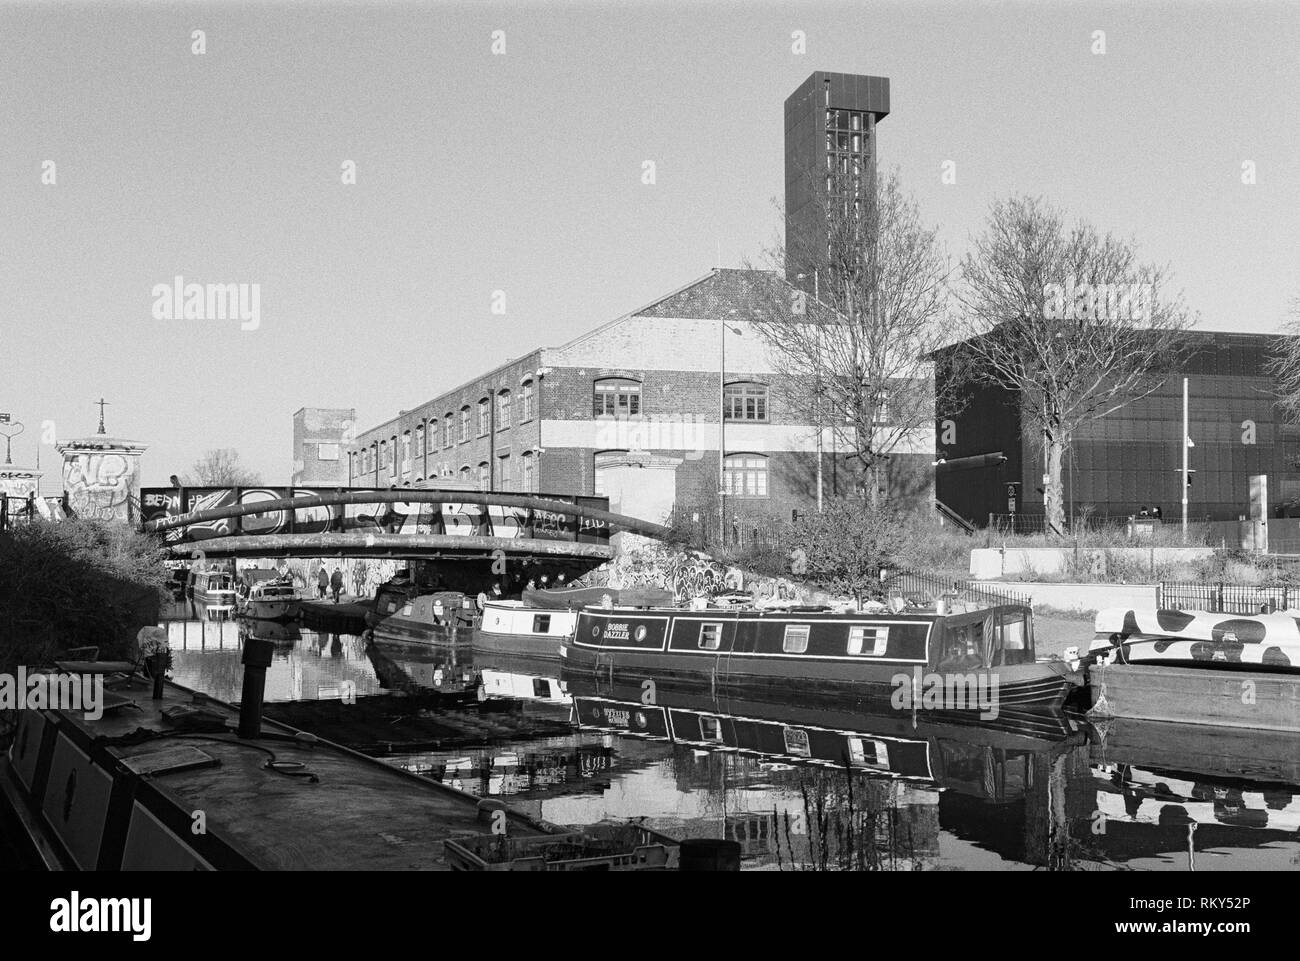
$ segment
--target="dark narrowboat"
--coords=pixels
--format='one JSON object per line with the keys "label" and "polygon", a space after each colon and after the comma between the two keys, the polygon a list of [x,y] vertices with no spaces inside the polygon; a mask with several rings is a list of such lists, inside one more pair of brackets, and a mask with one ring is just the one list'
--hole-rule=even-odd
{"label": "dark narrowboat", "polygon": [[780,695],[846,695],[908,707],[945,710],[973,708],[1053,710],[1059,709],[1081,678],[1062,661],[1036,662],[1031,609],[1013,604],[956,612],[942,604],[928,608],[905,608],[897,613],[838,612],[822,609],[761,610],[757,609],[586,609],[580,613],[572,641],[563,648],[567,676],[588,673],[614,680],[660,679],[668,683],[717,689],[761,690]]}

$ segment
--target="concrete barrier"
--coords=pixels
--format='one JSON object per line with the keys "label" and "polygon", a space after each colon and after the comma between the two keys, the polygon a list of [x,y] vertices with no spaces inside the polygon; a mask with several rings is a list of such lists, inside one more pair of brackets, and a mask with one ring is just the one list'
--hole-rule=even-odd
{"label": "concrete barrier", "polygon": [[[981,580],[1020,575],[1053,575],[1068,569],[1075,559],[1076,553],[1073,547],[1058,548],[979,548],[971,550],[970,571],[972,577]],[[1189,564],[1212,555],[1214,549],[1207,547],[1137,547],[1133,548],[1079,548],[1077,561],[1096,570],[1099,576],[1104,576],[1109,558],[1122,559],[1136,566],[1185,563]]]}
{"label": "concrete barrier", "polygon": [[1083,614],[1094,612],[1105,608],[1119,606],[1155,609],[1157,594],[1157,584],[1067,583],[1043,583],[1009,581],[1005,582],[990,582],[989,587],[1002,587],[1030,595],[1034,607],[1046,606],[1057,610],[1077,612]]}

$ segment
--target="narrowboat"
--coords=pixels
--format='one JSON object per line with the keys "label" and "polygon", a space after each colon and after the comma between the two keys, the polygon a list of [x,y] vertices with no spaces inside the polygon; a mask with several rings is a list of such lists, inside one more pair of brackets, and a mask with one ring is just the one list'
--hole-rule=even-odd
{"label": "narrowboat", "polygon": [[823,608],[757,609],[586,609],[579,614],[573,639],[565,644],[566,675],[587,673],[622,680],[654,679],[713,690],[758,690],[783,696],[849,696],[926,709],[959,710],[974,706],[970,700],[992,703],[992,713],[1006,709],[1058,710],[1082,678],[1061,661],[1035,661],[1031,609],[1014,603],[963,611],[942,601],[931,607],[896,605],[898,610],[838,612]]}
{"label": "narrowboat", "polygon": [[289,578],[282,576],[278,571],[262,569],[247,569],[240,572],[237,590],[238,594],[237,606],[240,614],[246,617],[268,620],[284,620],[295,619],[299,615],[303,599]]}
{"label": "narrowboat", "polygon": [[559,660],[561,644],[572,636],[578,616],[577,612],[563,609],[542,609],[514,600],[492,600],[484,603],[481,621],[473,639],[474,649],[492,653]]}
{"label": "narrowboat", "polygon": [[476,619],[473,599],[459,591],[436,591],[414,595],[403,585],[392,587],[384,584],[377,594],[374,606],[366,615],[366,622],[376,641],[422,645],[455,643],[462,638],[468,642]]}
{"label": "narrowboat", "polygon": [[193,600],[204,604],[210,609],[235,609],[236,593],[233,574],[229,571],[215,570],[198,570],[190,572],[187,592]]}
{"label": "narrowboat", "polygon": [[1300,620],[1287,613],[1244,615],[1191,611],[1109,608],[1098,612],[1095,621],[1096,632],[1087,654],[1092,660],[1102,655],[1117,663],[1252,671],[1300,675]]}

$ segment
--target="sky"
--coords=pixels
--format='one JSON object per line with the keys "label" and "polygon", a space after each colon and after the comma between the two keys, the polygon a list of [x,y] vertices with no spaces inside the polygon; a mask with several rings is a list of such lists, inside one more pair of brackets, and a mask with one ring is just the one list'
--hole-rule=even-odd
{"label": "sky", "polygon": [[[287,483],[292,469],[292,413],[303,406],[355,407],[365,429],[534,347],[558,345],[721,266],[759,263],[781,235],[783,99],[815,69],[889,76],[892,112],[878,127],[879,164],[897,170],[956,263],[997,198],[1029,193],[1136,243],[1143,259],[1166,265],[1205,330],[1277,331],[1300,288],[1300,3],[934,3],[573,2],[569,3],[0,3],[0,408],[27,426],[14,445],[15,461],[31,463],[36,443],[93,434],[103,396],[108,433],[145,442],[144,485],[164,484],[210,448],[234,447],[266,483]],[[186,283],[259,284],[259,326],[244,331],[239,320],[157,317],[155,286]],[[47,470],[58,462],[48,442],[39,455]],[[654,184],[643,183],[644,161],[654,161]]]}

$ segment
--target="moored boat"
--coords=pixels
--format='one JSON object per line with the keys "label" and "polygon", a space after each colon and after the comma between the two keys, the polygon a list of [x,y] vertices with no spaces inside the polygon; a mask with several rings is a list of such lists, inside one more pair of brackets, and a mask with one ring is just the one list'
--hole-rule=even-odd
{"label": "moored boat", "polygon": [[377,641],[413,644],[445,644],[458,642],[462,635],[467,642],[476,618],[473,601],[462,592],[441,590],[418,592],[405,582],[390,583],[379,588],[373,609],[366,614],[366,622]]}
{"label": "moored boat", "polygon": [[494,653],[553,659],[559,659],[561,644],[572,636],[578,616],[574,611],[559,609],[543,609],[530,606],[521,601],[507,600],[485,601],[480,623],[473,640],[474,649]]}
{"label": "moored boat", "polygon": [[984,714],[1007,708],[1055,711],[1082,679],[1062,661],[1035,661],[1031,609],[1015,604],[952,612],[942,604],[875,613],[866,611],[725,609],[585,610],[579,615],[573,639],[564,646],[566,670],[623,680],[654,679],[687,686],[763,691],[778,694],[850,696],[887,701],[894,706],[944,710],[981,709]]}
{"label": "moored boat", "polygon": [[216,608],[235,608],[236,594],[233,575],[229,571],[213,570],[191,570],[186,591],[192,599],[207,605],[209,609]]}
{"label": "moored boat", "polygon": [[237,590],[239,612],[246,617],[268,620],[288,620],[298,617],[303,599],[298,593],[291,580],[284,577],[277,571],[262,569],[247,569],[240,572]]}
{"label": "moored boat", "polygon": [[1088,652],[1089,658],[1104,655],[1119,663],[1174,666],[1300,674],[1300,619],[1285,613],[1242,615],[1198,611],[1142,610],[1118,607],[1099,610],[1095,620],[1096,633]]}

